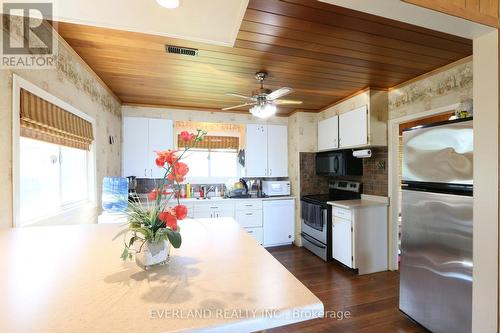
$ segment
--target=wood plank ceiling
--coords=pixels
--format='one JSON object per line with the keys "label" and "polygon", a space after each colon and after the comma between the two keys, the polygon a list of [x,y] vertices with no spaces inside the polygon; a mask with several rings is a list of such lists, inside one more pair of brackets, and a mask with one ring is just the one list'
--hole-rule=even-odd
{"label": "wood plank ceiling", "polygon": [[[270,75],[265,86],[273,90],[286,85],[297,90],[286,98],[302,100],[301,106],[279,107],[279,115],[288,115],[297,109],[314,112],[366,87],[388,88],[427,72],[472,54],[472,41],[462,38],[311,0],[250,0],[237,39],[233,48],[144,34],[65,23],[58,23],[58,32],[90,66],[125,104],[217,110],[223,107],[239,104],[240,99],[223,95],[227,92],[235,92],[248,95],[258,86],[254,78],[254,73],[260,70],[267,70]],[[193,57],[165,53],[165,43],[199,49],[199,56]],[[236,111],[248,112],[248,107]]]}

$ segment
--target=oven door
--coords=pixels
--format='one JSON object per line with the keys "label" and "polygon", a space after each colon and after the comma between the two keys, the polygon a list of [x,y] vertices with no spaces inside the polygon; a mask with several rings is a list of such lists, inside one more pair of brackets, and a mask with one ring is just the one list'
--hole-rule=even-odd
{"label": "oven door", "polygon": [[[321,213],[319,217],[322,220],[316,221],[314,217],[311,217],[310,220],[303,218],[301,220],[302,233],[306,234],[308,236],[313,238],[323,244],[327,244],[327,231],[328,209],[321,206]],[[322,229],[318,230],[318,225],[322,225]],[[314,205],[306,202],[305,203],[309,205]]]}

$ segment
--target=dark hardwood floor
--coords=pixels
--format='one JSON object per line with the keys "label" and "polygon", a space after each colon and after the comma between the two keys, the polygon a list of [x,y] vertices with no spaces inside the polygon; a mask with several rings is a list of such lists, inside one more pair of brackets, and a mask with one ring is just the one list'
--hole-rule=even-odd
{"label": "dark hardwood floor", "polygon": [[427,332],[424,328],[413,322],[398,310],[399,274],[395,272],[384,272],[360,276],[355,274],[339,264],[333,263],[326,263],[305,249],[293,246],[270,248],[270,253],[279,261],[323,302],[326,311],[350,311],[350,319],[339,320],[322,318],[274,329],[266,332],[285,332],[289,333],[296,332],[375,332],[379,333],[394,332]]}

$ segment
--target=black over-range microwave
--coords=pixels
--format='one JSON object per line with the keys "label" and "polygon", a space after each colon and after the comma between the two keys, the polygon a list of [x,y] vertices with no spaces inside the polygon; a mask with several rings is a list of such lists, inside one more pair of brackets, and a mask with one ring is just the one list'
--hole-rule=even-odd
{"label": "black over-range microwave", "polygon": [[316,153],[316,174],[320,175],[335,176],[340,176],[363,175],[363,170],[362,159],[357,158],[353,156],[352,150],[348,149],[344,150]]}

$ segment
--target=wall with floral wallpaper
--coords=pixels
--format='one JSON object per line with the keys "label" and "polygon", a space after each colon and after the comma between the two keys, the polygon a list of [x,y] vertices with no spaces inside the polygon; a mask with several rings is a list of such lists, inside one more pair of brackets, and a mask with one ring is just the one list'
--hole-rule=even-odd
{"label": "wall with floral wallpaper", "polygon": [[[0,174],[0,192],[5,195],[0,202],[0,227],[11,227],[13,218],[12,201],[10,194],[12,190],[12,88],[13,74],[17,75],[46,91],[92,117],[96,120],[95,146],[96,151],[97,199],[97,207],[85,217],[84,221],[77,217],[68,219],[66,223],[94,223],[99,210],[100,202],[100,191],[103,176],[119,176],[121,172],[121,105],[119,101],[105,86],[73,50],[58,35],[58,49],[57,64],[54,69],[30,69],[0,70],[0,158],[1,163]],[[116,139],[113,145],[109,144],[109,135]]]}
{"label": "wall with floral wallpaper", "polygon": [[300,195],[301,191],[300,186],[300,152],[315,152],[317,149],[317,130],[318,114],[314,113],[297,112],[288,118],[288,152],[289,178],[291,182],[292,195],[295,196],[296,205],[295,206],[295,244],[301,246],[301,239],[300,234],[301,230],[300,217]]}
{"label": "wall with floral wallpaper", "polygon": [[472,56],[445,67],[434,74],[398,87],[389,91],[389,119],[399,118],[407,115],[417,113],[451,105],[473,99],[473,77]]}

